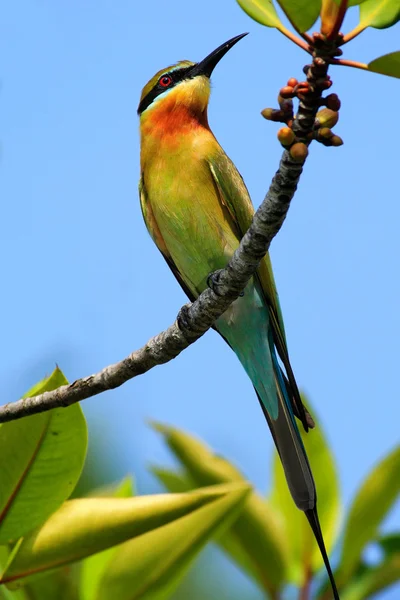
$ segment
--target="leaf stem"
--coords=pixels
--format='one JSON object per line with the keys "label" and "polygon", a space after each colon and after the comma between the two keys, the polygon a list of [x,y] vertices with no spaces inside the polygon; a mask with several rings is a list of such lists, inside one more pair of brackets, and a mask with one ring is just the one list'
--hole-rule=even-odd
{"label": "leaf stem", "polygon": [[368,65],[365,63],[361,63],[357,61],[350,60],[344,59],[332,59],[329,64],[335,65],[346,66],[354,68],[356,68],[364,70],[368,70]]}
{"label": "leaf stem", "polygon": [[[301,37],[306,41],[308,45],[312,44],[313,41],[311,37],[305,32],[301,32],[298,28],[295,23],[285,9],[278,0],[280,7],[284,13],[286,17],[292,26]],[[282,25],[282,28],[289,32],[290,33],[292,33],[288,30],[286,30],[286,28]],[[282,33],[285,33],[282,31],[281,29]]]}
{"label": "leaf stem", "polygon": [[344,35],[343,42],[343,43],[347,43],[356,37],[366,29],[366,26],[359,23],[353,30],[348,33]]}
{"label": "leaf stem", "polygon": [[282,25],[279,27],[279,31],[283,34],[289,39],[296,44],[301,48],[307,52],[311,54],[311,52],[308,45],[312,43],[312,39],[306,34],[302,34],[302,36],[306,41],[307,39],[307,44],[297,36],[288,29]]}
{"label": "leaf stem", "polygon": [[335,40],[341,28],[347,10],[348,4],[348,0],[341,0],[338,12],[331,32],[326,36],[329,41]]}
{"label": "leaf stem", "polygon": [[313,43],[313,39],[310,35],[305,32],[304,32],[300,34],[307,43],[307,44],[312,45]]}

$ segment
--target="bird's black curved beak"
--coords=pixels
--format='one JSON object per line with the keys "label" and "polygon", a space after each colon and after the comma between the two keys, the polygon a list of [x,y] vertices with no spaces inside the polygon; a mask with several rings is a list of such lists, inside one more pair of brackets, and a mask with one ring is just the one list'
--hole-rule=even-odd
{"label": "bird's black curved beak", "polygon": [[228,51],[240,40],[249,33],[243,33],[229,40],[221,45],[200,62],[194,65],[190,70],[187,75],[190,79],[199,75],[204,75],[210,77],[212,72],[217,64]]}

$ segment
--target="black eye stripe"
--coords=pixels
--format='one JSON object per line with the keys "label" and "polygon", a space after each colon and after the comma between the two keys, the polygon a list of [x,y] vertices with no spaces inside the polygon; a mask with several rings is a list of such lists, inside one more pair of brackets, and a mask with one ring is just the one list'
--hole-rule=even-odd
{"label": "black eye stripe", "polygon": [[[166,91],[169,90],[183,80],[190,77],[190,70],[193,68],[190,66],[172,70],[163,74],[159,79],[157,83],[143,99],[140,103],[137,111],[139,115],[145,110],[147,109],[157,96]],[[168,86],[162,86],[159,81],[164,77],[170,77],[172,81]]]}

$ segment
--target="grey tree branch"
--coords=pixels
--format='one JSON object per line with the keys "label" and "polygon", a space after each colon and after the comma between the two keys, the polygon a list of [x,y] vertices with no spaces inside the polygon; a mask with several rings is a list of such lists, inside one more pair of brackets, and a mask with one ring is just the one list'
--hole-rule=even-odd
{"label": "grey tree branch", "polygon": [[[77,380],[71,384],[60,387],[56,390],[6,404],[0,408],[0,423],[10,421],[58,407],[65,407],[108,390],[113,389],[156,366],[170,361],[203,335],[238,297],[256,270],[261,260],[268,250],[271,242],[282,226],[299,181],[304,162],[296,162],[288,150],[284,150],[278,169],[263,202],[255,214],[251,225],[226,268],[218,272],[218,295],[211,289],[206,289],[194,303],[183,306],[177,319],[169,328],[152,338],[141,348],[119,362],[108,366],[97,373]],[[295,123],[300,139],[305,141],[307,134],[312,128],[322,92],[324,88],[317,85],[312,65],[309,69],[307,79],[312,86],[312,92],[305,103],[300,97],[299,108]],[[321,81],[321,64],[318,62],[318,76]]]}
{"label": "grey tree branch", "polygon": [[240,294],[256,270],[259,263],[267,251],[273,238],[279,230],[285,218],[303,167],[292,160],[288,152],[284,151],[278,171],[274,177],[269,192],[255,215],[251,225],[226,268],[218,273],[218,296],[210,289],[206,289],[194,303],[185,305],[180,311],[181,319],[177,319],[169,328],[152,338],[141,348],[119,362],[108,366],[97,373],[77,380],[71,384],[62,386],[53,391],[6,404],[0,408],[0,423],[13,420],[58,407],[65,407],[108,390],[118,387],[127,381],[146,372],[155,366],[168,362],[177,356],[206,332]]}

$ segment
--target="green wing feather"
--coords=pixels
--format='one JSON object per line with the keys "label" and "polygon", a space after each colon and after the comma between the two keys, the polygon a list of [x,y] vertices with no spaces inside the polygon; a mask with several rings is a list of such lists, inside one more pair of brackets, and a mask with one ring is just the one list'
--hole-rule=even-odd
{"label": "green wing feather", "polygon": [[139,183],[139,194],[142,213],[147,229],[153,241],[156,245],[166,261],[172,272],[191,302],[195,301],[195,296],[185,282],[174,262],[169,252],[156,221],[148,199],[143,179],[141,176]]}
{"label": "green wing feather", "polygon": [[[210,176],[214,184],[219,200],[229,213],[233,226],[237,232],[238,238],[242,237],[250,225],[254,212],[254,208],[243,180],[236,168],[227,156],[221,151],[213,159],[208,161],[208,165]],[[277,351],[285,367],[294,411],[301,420],[306,430],[312,421],[306,418],[294,376],[289,359],[281,310],[269,256],[268,254],[260,264],[257,275],[266,301],[269,308],[270,321]],[[190,300],[194,301],[196,297],[180,272],[171,255],[161,233],[148,198],[143,177],[139,183],[139,192],[142,211],[145,222],[150,235],[160,251],[178,282]]]}
{"label": "green wing feather", "polygon": [[[258,278],[264,294],[265,299],[269,307],[270,320],[273,332],[275,344],[279,355],[285,367],[287,378],[287,386],[291,393],[292,406],[295,414],[300,418],[306,431],[314,425],[313,420],[303,405],[290,362],[288,352],[282,313],[269,254],[267,254],[261,262],[257,272]],[[209,167],[222,203],[228,208],[234,221],[237,225],[242,237],[251,224],[254,213],[254,208],[247,189],[243,179],[235,166],[225,153],[222,151],[208,161]]]}
{"label": "green wing feather", "polygon": [[[245,184],[243,179],[233,163],[224,152],[222,152],[214,158],[208,161],[212,175],[218,189],[221,201],[229,210],[240,231],[241,238],[249,227],[252,221],[253,217],[255,211]],[[269,254],[267,254],[260,264],[258,271],[258,276],[268,304],[272,307],[275,314],[281,337],[286,351],[287,349],[285,332],[282,314],[278,295]]]}

